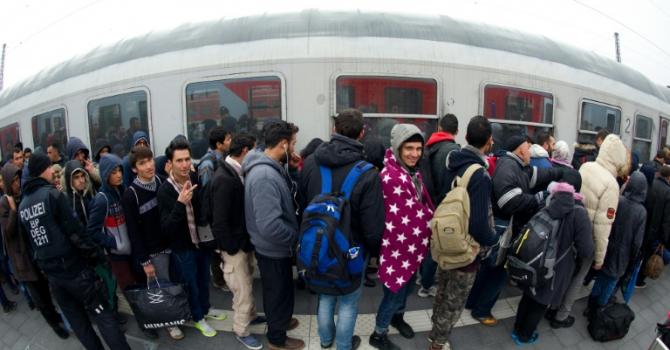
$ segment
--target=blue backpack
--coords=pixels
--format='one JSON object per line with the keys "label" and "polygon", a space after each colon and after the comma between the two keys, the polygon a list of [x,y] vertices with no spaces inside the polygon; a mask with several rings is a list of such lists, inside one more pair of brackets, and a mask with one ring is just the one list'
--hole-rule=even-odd
{"label": "blue backpack", "polygon": [[321,193],[312,200],[304,211],[302,220],[297,253],[297,264],[299,273],[304,279],[310,290],[318,294],[335,295],[343,295],[351,293],[360,287],[363,273],[366,268],[363,249],[358,242],[354,242],[350,228],[351,224],[351,210],[349,199],[354,186],[361,175],[373,167],[369,162],[361,161],[354,165],[347,175],[339,191],[332,191],[332,172],[330,168],[320,166],[321,181]]}

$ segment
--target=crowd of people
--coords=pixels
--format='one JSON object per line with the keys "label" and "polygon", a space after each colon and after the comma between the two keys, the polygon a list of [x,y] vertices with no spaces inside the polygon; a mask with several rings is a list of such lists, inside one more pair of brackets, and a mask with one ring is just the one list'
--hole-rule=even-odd
{"label": "crowd of people", "polygon": [[[618,136],[601,129],[592,148],[579,148],[579,157],[571,157],[569,144],[543,132],[532,138],[516,134],[494,149],[491,122],[481,115],[470,118],[465,131],[465,146],[455,142],[460,131],[457,117],[449,113],[439,120],[438,131],[427,137],[413,124],[395,124],[390,131],[390,148],[366,133],[362,112],[352,109],[337,114],[330,141],[312,140],[299,156],[295,149],[300,128],[289,122],[274,120],[264,124],[261,139],[217,125],[209,130],[209,149],[199,162],[192,160],[192,147],[184,135],[175,136],[162,155],[154,157],[146,132],[135,131],[129,154],[121,160],[107,144],[92,151],[78,137],[70,137],[63,153],[60,144],[51,144],[45,154],[17,146],[1,170],[0,224],[3,242],[0,269],[6,286],[27,299],[31,308],[37,308],[57,335],[67,339],[70,329],[87,349],[104,349],[92,325],[93,321],[110,349],[130,349],[123,333],[127,319],[118,310],[117,291],[160,280],[184,285],[194,326],[207,338],[217,335],[211,320],[224,320],[228,315],[210,304],[210,283],[232,292],[233,333],[248,349],[262,349],[263,341],[249,330],[250,325],[267,323],[267,346],[271,349],[303,349],[304,341],[286,335],[300,324],[294,316],[294,267],[297,263],[298,282],[318,295],[317,321],[321,348],[356,349],[362,341],[354,332],[363,285],[377,284],[368,274],[376,269],[383,292],[369,344],[383,350],[401,349],[387,337],[391,326],[404,338],[414,338],[414,331],[404,318],[407,301],[418,283],[418,297],[434,297],[429,349],[451,349],[450,333],[465,308],[484,326],[497,326],[492,310],[507,282],[515,284],[523,291],[511,337],[518,346],[538,341],[537,325],[544,316],[555,329],[574,325],[573,306],[583,285],[595,280],[586,311],[587,315],[612,302],[617,286],[632,274],[633,267],[650,259],[670,238],[670,164],[669,150],[660,150],[653,161],[640,165]],[[506,261],[507,242],[526,235],[538,214],[557,222],[553,282],[529,286],[513,279]],[[468,198],[464,225],[466,249],[451,257],[436,228],[457,197],[457,191]],[[253,290],[254,269],[260,272],[264,316],[257,313]],[[6,314],[15,308],[0,285],[0,300]],[[171,326],[165,330],[173,340],[185,338],[181,327]],[[147,338],[159,337],[155,329],[140,329]],[[635,282],[640,289],[647,285],[644,271]]]}

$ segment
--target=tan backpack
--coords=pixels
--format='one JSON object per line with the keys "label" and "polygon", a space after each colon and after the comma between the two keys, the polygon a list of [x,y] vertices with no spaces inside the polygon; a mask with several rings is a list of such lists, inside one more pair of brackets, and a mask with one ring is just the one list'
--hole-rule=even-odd
{"label": "tan backpack", "polygon": [[430,223],[432,232],[431,251],[433,259],[437,262],[441,269],[449,270],[467,266],[474,261],[479,251],[480,246],[469,233],[470,202],[467,187],[473,173],[483,167],[478,164],[471,164],[462,176],[455,179],[456,186],[449,191],[437,208]]}

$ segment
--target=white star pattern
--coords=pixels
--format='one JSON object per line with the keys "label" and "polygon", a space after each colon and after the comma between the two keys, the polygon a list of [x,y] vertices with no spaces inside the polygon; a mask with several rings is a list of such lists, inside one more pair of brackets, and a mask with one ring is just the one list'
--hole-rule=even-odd
{"label": "white star pattern", "polygon": [[401,186],[397,186],[395,187],[394,188],[393,194],[398,195],[398,196],[402,194],[402,190]]}
{"label": "white star pattern", "polygon": [[384,247],[388,247],[390,245],[390,241],[387,239],[383,239],[382,246]]}
{"label": "white star pattern", "polygon": [[398,213],[399,209],[395,203],[393,204],[391,204],[389,211],[394,214],[394,215]]}
{"label": "white star pattern", "polygon": [[420,263],[423,259],[423,255],[418,255],[417,258],[417,262],[418,262]]}
{"label": "white star pattern", "polygon": [[401,285],[402,285],[406,282],[405,281],[402,277],[398,277],[396,280],[396,284]]}
{"label": "white star pattern", "polygon": [[392,222],[386,222],[386,228],[389,232],[393,232],[392,231],[395,227]]}
{"label": "white star pattern", "polygon": [[402,218],[402,224],[404,225],[408,225],[410,221],[411,220],[407,217],[409,216],[405,216],[403,217]]}
{"label": "white star pattern", "polygon": [[404,269],[408,269],[410,266],[410,264],[408,260],[404,260],[402,263],[402,268]]}
{"label": "white star pattern", "polygon": [[428,246],[429,242],[429,239],[428,238],[424,238],[422,241],[422,245],[427,246]]}
{"label": "white star pattern", "polygon": [[427,221],[426,224],[426,228],[430,228],[429,229],[431,228],[430,223],[430,221]]}
{"label": "white star pattern", "polygon": [[407,239],[404,234],[405,233],[401,233],[397,238],[397,242],[398,240],[402,245],[406,239]]}
{"label": "white star pattern", "polygon": [[418,227],[414,227],[413,230],[412,234],[417,237],[419,237],[421,233],[421,231]]}
{"label": "white star pattern", "polygon": [[420,219],[422,219],[424,216],[425,215],[422,209],[421,209],[417,211],[417,213],[416,217]]}
{"label": "white star pattern", "polygon": [[392,178],[387,174],[385,174],[383,180],[382,180],[386,185]]}
{"label": "white star pattern", "polygon": [[408,250],[412,255],[417,249],[415,245],[414,244],[410,244],[412,245],[409,245]]}
{"label": "white star pattern", "polygon": [[386,270],[386,274],[391,275],[392,275],[394,271],[395,273],[395,268],[394,270],[393,266],[388,266]]}
{"label": "white star pattern", "polygon": [[415,203],[414,198],[409,198],[408,200],[407,198],[405,205],[410,208],[412,208]]}
{"label": "white star pattern", "polygon": [[391,255],[393,258],[397,259],[400,255],[400,254],[399,250],[394,250]]}
{"label": "white star pattern", "polygon": [[399,177],[399,178],[403,183],[407,182],[407,176],[405,174],[401,174]]}
{"label": "white star pattern", "polygon": [[379,261],[379,265],[383,264],[385,260],[385,259],[383,255],[380,255]]}

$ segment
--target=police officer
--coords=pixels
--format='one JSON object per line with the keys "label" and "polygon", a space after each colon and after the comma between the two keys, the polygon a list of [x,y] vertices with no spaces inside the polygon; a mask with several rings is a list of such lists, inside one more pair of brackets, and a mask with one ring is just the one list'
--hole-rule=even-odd
{"label": "police officer", "polygon": [[93,329],[86,311],[92,314],[107,345],[110,349],[131,350],[106,301],[104,289],[91,266],[104,257],[102,251],[83,230],[67,202],[66,196],[51,185],[52,171],[49,158],[44,153],[34,153],[28,167],[29,179],[24,186],[24,198],[19,206],[20,220],[20,228],[28,238],[37,264],[47,276],[53,294],[79,340],[87,350],[104,350],[103,345]]}

